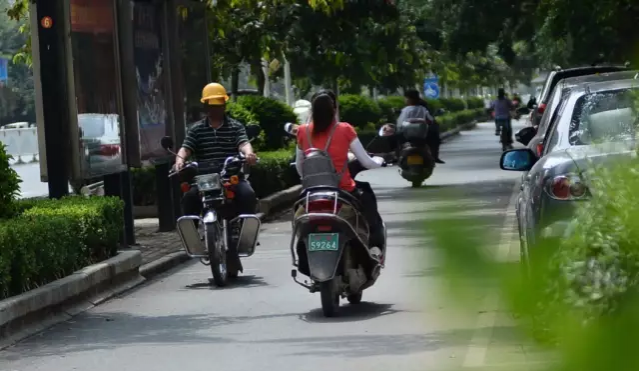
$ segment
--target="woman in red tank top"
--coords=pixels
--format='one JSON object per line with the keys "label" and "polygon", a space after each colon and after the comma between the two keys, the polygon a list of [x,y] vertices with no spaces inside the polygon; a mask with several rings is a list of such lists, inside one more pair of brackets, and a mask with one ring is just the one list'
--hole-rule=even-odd
{"label": "woman in red tank top", "polygon": [[344,169],[339,186],[342,189],[351,193],[360,199],[362,206],[362,211],[368,222],[371,232],[370,246],[379,248],[381,254],[385,250],[383,232],[382,220],[378,212],[376,198],[369,183],[356,181],[352,178],[347,166],[349,149],[353,153],[362,166],[368,169],[381,167],[385,161],[379,157],[371,158],[368,154],[359,140],[355,129],[349,124],[345,122],[339,122],[336,118],[336,106],[335,95],[329,91],[322,91],[314,96],[312,102],[312,121],[308,124],[299,126],[297,132],[296,166],[299,174],[302,175],[302,165],[304,158],[304,151],[310,147],[308,140],[307,131],[310,130],[312,145],[316,148],[324,148],[334,124],[336,126],[327,152],[333,161],[334,167],[337,171]]}

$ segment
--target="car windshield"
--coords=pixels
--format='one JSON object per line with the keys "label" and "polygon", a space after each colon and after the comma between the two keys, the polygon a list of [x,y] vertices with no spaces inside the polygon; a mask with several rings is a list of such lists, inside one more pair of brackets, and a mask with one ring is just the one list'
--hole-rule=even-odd
{"label": "car windshield", "polygon": [[576,103],[571,120],[569,136],[571,145],[586,145],[599,142],[628,140],[635,138],[638,119],[636,106],[639,89],[624,89],[620,90],[592,93],[580,97]]}

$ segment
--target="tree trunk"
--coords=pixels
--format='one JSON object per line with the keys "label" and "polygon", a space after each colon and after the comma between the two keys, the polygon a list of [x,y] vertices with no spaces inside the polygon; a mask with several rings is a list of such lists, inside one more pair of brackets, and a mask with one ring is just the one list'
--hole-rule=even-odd
{"label": "tree trunk", "polygon": [[260,96],[264,96],[264,90],[265,86],[266,78],[262,69],[262,63],[261,59],[257,59],[253,64],[254,73],[256,74],[257,83],[258,87],[258,92]]}

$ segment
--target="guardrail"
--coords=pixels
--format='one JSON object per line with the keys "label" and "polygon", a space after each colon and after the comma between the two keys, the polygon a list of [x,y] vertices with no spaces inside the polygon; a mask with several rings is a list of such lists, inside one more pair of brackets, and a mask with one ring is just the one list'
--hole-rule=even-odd
{"label": "guardrail", "polygon": [[15,164],[23,164],[29,162],[39,162],[39,152],[37,132],[37,128],[33,127],[31,128],[7,129],[0,130],[0,142],[6,146],[6,152],[14,157]]}

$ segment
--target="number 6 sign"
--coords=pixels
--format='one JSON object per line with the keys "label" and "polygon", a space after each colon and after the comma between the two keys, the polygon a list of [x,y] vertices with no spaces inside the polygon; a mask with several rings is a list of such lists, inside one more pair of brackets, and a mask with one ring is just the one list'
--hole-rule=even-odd
{"label": "number 6 sign", "polygon": [[41,19],[41,26],[46,29],[50,29],[53,25],[53,21],[51,17],[47,16],[46,16]]}

